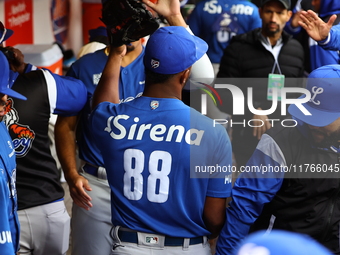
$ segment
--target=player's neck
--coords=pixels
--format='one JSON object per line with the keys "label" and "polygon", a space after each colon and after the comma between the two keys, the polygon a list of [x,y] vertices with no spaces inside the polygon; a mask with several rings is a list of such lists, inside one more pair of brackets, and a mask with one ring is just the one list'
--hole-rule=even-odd
{"label": "player's neck", "polygon": [[278,33],[271,35],[267,35],[269,34],[264,33],[264,31],[262,31],[263,36],[268,39],[272,47],[274,47],[277,43],[280,38],[281,38],[282,34],[283,33]]}
{"label": "player's neck", "polygon": [[151,84],[147,85],[146,84],[143,94],[143,96],[157,98],[173,98],[181,100],[181,91],[173,88],[175,87],[171,85],[169,86],[166,84]]}

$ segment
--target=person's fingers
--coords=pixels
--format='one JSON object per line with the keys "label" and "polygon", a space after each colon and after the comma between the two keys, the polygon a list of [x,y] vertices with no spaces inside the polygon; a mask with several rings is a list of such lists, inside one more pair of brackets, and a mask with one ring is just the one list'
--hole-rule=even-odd
{"label": "person's fingers", "polygon": [[305,12],[301,12],[300,14],[300,18],[301,20],[299,21],[304,23],[309,21],[308,20],[306,16],[307,15],[309,15]]}
{"label": "person's fingers", "polygon": [[313,11],[312,10],[308,10],[307,13],[309,18],[313,18],[315,20],[319,18],[317,14]]}
{"label": "person's fingers", "polygon": [[328,21],[327,24],[329,27],[332,27],[337,17],[337,15],[335,14],[333,14]]}
{"label": "person's fingers", "polygon": [[74,203],[75,203],[80,207],[84,208],[84,209],[88,210],[93,206],[91,202],[90,202],[92,199],[87,193],[82,190],[81,190],[74,188],[75,189],[70,189],[72,200],[73,198]]}
{"label": "person's fingers", "polygon": [[142,2],[148,6],[153,9],[155,8],[156,4],[151,1],[147,0],[142,0]]}
{"label": "person's fingers", "polygon": [[257,127],[254,127],[253,130],[253,136],[256,137],[257,135]]}
{"label": "person's fingers", "polygon": [[309,28],[308,27],[306,23],[302,21],[298,21],[298,24],[305,29]]}
{"label": "person's fingers", "polygon": [[265,131],[265,125],[263,125],[263,126],[259,128],[257,135],[257,139],[260,140],[262,136]]}
{"label": "person's fingers", "polygon": [[83,203],[81,199],[78,199],[74,197],[72,197],[74,203],[78,206],[86,210],[91,210],[89,209],[93,206],[91,205],[92,206],[87,205],[89,204]]}

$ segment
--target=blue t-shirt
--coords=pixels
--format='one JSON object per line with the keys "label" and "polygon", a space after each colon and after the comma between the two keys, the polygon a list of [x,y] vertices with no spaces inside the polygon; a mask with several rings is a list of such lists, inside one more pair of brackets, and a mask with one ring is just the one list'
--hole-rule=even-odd
{"label": "blue t-shirt", "polygon": [[6,127],[2,121],[0,123],[0,158],[0,206],[0,254],[5,255],[14,255],[18,251],[19,245],[19,240],[20,226],[17,215],[17,206],[16,177],[16,170],[15,153],[12,141],[9,135]]}
{"label": "blue t-shirt", "polygon": [[221,58],[225,49],[234,35],[245,33],[256,28],[261,27],[262,22],[259,16],[258,9],[254,4],[247,1],[233,0],[203,0],[197,4],[195,8],[188,18],[188,24],[193,33],[206,41],[209,47],[207,54],[212,63],[220,63]]}
{"label": "blue t-shirt", "polygon": [[[108,58],[104,49],[83,56],[73,64],[66,75],[71,76],[81,80],[87,88],[88,92],[88,101],[81,114],[80,125],[81,132],[77,132],[79,136],[77,140],[79,149],[79,157],[83,160],[97,166],[103,166],[103,161],[98,148],[96,147],[91,134],[90,126],[88,122],[88,118],[91,111],[90,102],[96,87],[100,79],[103,70],[106,64]],[[119,96],[121,101],[129,101],[141,95],[144,90],[145,78],[144,67],[143,63],[144,47],[142,53],[131,63],[125,67],[121,67],[119,86]]]}
{"label": "blue t-shirt", "polygon": [[224,198],[230,196],[231,184],[231,173],[228,171],[210,174],[203,171],[209,167],[218,167],[226,169],[232,165],[230,143],[226,130],[218,124],[214,126],[213,121],[187,106],[179,99],[140,97],[132,101],[117,105],[107,102],[103,102],[97,106],[90,118],[93,136],[102,153],[107,172],[109,184],[111,189],[112,217],[112,224],[121,226],[138,231],[162,234],[170,236],[191,238],[210,234],[206,228],[203,219],[203,210],[206,196]]}

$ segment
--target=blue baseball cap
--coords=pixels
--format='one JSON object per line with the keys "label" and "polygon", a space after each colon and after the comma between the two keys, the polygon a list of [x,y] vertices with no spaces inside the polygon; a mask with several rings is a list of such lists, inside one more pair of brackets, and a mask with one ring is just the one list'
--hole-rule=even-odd
{"label": "blue baseball cap", "polygon": [[0,44],[7,40],[14,32],[14,31],[10,29],[6,29],[1,21],[0,22]]}
{"label": "blue baseball cap", "polygon": [[233,255],[247,255],[251,254],[262,255],[331,255],[333,254],[323,246],[309,236],[303,234],[280,230],[273,230],[269,233],[266,233],[266,231],[259,231],[249,235],[249,236],[244,239],[239,247],[234,253]]}
{"label": "blue baseball cap", "polygon": [[0,75],[0,93],[2,93],[9,96],[20,99],[24,100],[28,99],[26,97],[16,92],[10,88],[9,75],[9,64],[7,59],[3,53],[1,51],[0,53],[0,67],[3,71]]}
{"label": "blue baseball cap", "polygon": [[[320,127],[326,126],[330,124],[340,117],[340,105],[339,101],[340,95],[340,65],[327,65],[316,69],[308,75],[306,89],[308,89],[311,94],[311,98],[307,103],[302,104],[312,115],[305,115],[295,104],[289,105],[288,111],[291,115],[310,125]],[[305,98],[305,95],[304,95],[299,98]]]}
{"label": "blue baseball cap", "polygon": [[102,26],[100,26],[94,29],[89,30],[89,40],[90,42],[94,41],[95,38],[99,36],[103,36],[107,37],[107,31],[106,27]]}
{"label": "blue baseball cap", "polygon": [[156,73],[165,74],[175,74],[183,71],[191,66],[205,54],[208,49],[207,43],[198,37],[190,34],[184,27],[176,26],[165,26],[167,27],[162,27],[155,31],[150,37],[147,42],[144,58],[144,64],[146,68]]}
{"label": "blue baseball cap", "polygon": [[284,8],[289,10],[291,5],[291,1],[289,0],[262,0],[261,3],[261,7],[268,3],[268,2],[275,1],[280,2],[284,7]]}

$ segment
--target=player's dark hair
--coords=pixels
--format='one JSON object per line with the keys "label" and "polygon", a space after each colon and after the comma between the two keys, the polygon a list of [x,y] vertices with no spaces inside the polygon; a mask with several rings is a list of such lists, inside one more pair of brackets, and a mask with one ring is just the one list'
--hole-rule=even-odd
{"label": "player's dark hair", "polygon": [[145,67],[146,81],[149,84],[163,83],[170,79],[170,78],[174,76],[174,74],[162,74],[156,73],[146,68]]}

